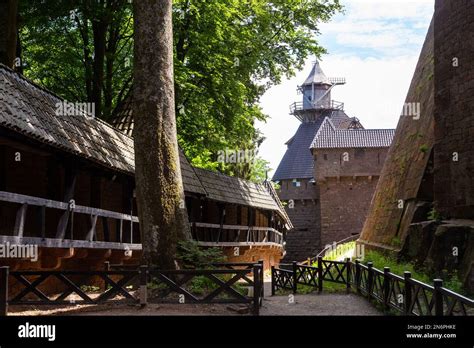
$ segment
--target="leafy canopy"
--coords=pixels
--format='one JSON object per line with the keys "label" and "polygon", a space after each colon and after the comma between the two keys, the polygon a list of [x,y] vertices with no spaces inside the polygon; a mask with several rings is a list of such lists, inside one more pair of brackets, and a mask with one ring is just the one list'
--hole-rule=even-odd
{"label": "leafy canopy", "polygon": [[[257,151],[264,138],[255,127],[255,120],[265,121],[266,117],[258,105],[259,99],[268,88],[302,68],[304,62],[310,55],[318,56],[325,51],[316,41],[319,23],[329,20],[341,7],[338,0],[225,0],[213,1],[191,0],[174,0],[175,83],[178,135],[179,142],[185,153],[194,165],[258,181],[264,179],[268,163],[260,158],[250,162],[238,163],[223,163],[218,161],[219,151],[232,150],[238,151],[247,150]],[[117,105],[127,96],[132,81],[133,47],[131,6],[127,0],[77,0],[73,1],[23,0],[21,9],[22,25],[20,37],[25,65],[25,75],[41,83],[51,90],[71,101],[94,101],[93,85],[96,80],[102,88],[100,117],[108,119]],[[100,33],[105,29],[106,55],[101,59]],[[102,78],[97,69],[104,71]]]}

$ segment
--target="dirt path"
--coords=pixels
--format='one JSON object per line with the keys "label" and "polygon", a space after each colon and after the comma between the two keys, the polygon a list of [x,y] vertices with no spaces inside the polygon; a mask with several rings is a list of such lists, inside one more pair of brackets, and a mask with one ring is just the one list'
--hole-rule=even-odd
{"label": "dirt path", "polygon": [[[206,316],[239,315],[252,315],[247,305],[189,304],[150,304],[143,308],[137,305],[117,304],[109,304],[100,305],[80,305],[63,307],[41,306],[11,306],[9,315],[26,316],[41,316],[70,315],[93,316],[99,315],[108,316],[126,315],[139,316],[168,316],[191,315]],[[294,301],[290,301],[289,296],[271,296],[271,287],[269,279],[265,279],[264,287],[265,298],[259,314],[269,316],[280,316],[303,315],[315,316],[328,315],[383,315],[361,296],[355,294],[337,293],[327,293],[319,294],[315,293],[304,295],[294,294]]]}
{"label": "dirt path", "polygon": [[274,296],[266,298],[260,311],[260,315],[274,316],[309,315],[311,316],[338,315],[346,316],[355,315],[360,315],[364,316],[371,315],[383,315],[363,298],[355,294],[321,294],[313,293],[315,294],[300,295],[296,294],[294,297],[294,302],[291,304],[289,296]]}

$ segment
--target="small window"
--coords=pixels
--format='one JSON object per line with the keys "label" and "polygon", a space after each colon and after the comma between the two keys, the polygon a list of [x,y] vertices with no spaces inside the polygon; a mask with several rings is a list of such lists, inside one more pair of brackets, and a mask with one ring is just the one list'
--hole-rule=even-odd
{"label": "small window", "polygon": [[301,186],[301,182],[296,179],[294,179],[293,182],[292,181],[294,187],[299,187]]}
{"label": "small window", "polygon": [[324,160],[327,160],[328,158],[327,154],[324,154]]}

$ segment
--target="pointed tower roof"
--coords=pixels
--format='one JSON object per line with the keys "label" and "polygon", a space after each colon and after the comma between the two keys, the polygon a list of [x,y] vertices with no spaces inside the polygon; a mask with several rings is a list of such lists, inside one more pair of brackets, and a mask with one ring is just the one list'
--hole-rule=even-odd
{"label": "pointed tower roof", "polygon": [[324,84],[331,85],[331,83],[327,76],[325,75],[320,66],[318,61],[316,59],[316,61],[309,75],[303,84],[303,86],[307,85],[318,84]]}

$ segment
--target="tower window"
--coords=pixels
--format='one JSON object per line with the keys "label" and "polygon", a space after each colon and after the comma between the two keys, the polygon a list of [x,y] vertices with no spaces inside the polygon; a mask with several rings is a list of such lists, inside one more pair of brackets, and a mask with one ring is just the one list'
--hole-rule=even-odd
{"label": "tower window", "polygon": [[327,160],[328,158],[327,154],[324,154],[324,160]]}

